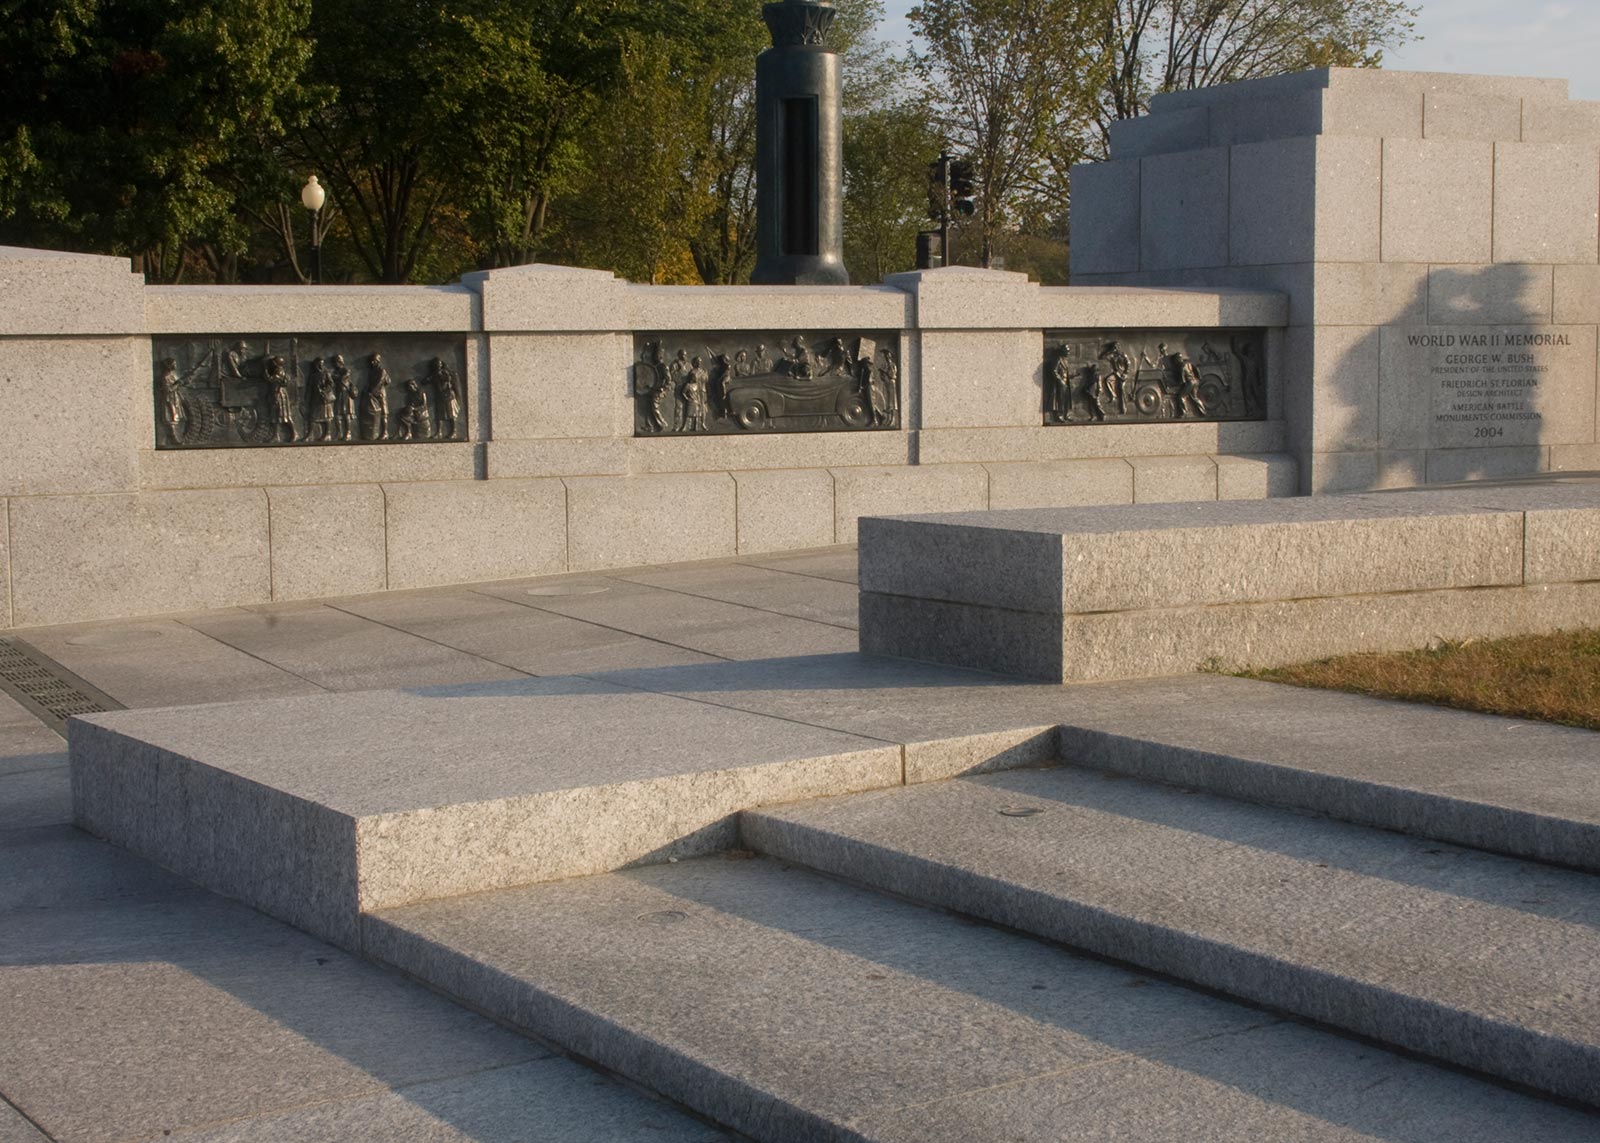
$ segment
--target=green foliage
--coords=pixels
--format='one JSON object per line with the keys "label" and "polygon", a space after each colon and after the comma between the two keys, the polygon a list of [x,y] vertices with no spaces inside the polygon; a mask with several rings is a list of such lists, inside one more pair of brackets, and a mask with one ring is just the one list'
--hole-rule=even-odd
{"label": "green foliage", "polygon": [[310,0],[225,0],[179,4],[158,0],[70,0],[66,3],[13,0],[0,8],[0,57],[4,62],[4,95],[0,102],[0,231],[8,240],[129,254],[154,278],[178,276],[186,244],[204,241],[229,252],[245,249],[249,235],[242,215],[251,197],[281,191],[285,174],[274,158],[274,146],[320,94],[297,87],[310,48],[305,35]]}

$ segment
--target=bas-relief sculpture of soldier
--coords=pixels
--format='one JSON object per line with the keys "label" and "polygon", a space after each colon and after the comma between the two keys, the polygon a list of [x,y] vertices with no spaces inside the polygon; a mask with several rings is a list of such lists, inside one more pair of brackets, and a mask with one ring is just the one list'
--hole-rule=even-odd
{"label": "bas-relief sculpture of soldier", "polygon": [[872,370],[869,392],[874,423],[880,426],[892,425],[898,416],[898,370],[893,354],[886,354],[881,365]]}
{"label": "bas-relief sculpture of soldier", "polygon": [[274,438],[284,429],[288,430],[290,444],[297,441],[299,437],[293,414],[293,401],[290,391],[290,381],[283,356],[271,355],[264,360],[264,380],[268,390],[270,422],[273,426]]}
{"label": "bas-relief sculpture of soldier", "polygon": [[363,400],[362,427],[363,438],[370,441],[384,440],[388,438],[390,410],[388,392],[391,381],[380,354],[374,353],[368,357],[369,381]]}
{"label": "bas-relief sculpture of soldier", "polygon": [[335,354],[331,359],[330,375],[333,382],[335,394],[335,408],[334,425],[340,440],[346,442],[351,440],[356,417],[357,403],[357,389],[351,371],[346,364],[342,354]]}
{"label": "bas-relief sculpture of soldier", "polygon": [[431,415],[426,393],[418,380],[413,378],[405,381],[406,401],[399,414],[397,440],[418,440],[429,439],[433,436]]}
{"label": "bas-relief sculpture of soldier", "polygon": [[182,444],[182,425],[187,418],[180,389],[180,380],[176,359],[168,357],[162,360],[160,381],[162,421],[172,445],[177,446]]}
{"label": "bas-relief sculpture of soldier", "polygon": [[683,431],[705,431],[708,427],[708,375],[703,365],[703,358],[697,355],[692,359],[690,371],[684,382],[681,394],[684,406],[684,416]]}
{"label": "bas-relief sculpture of soldier", "polygon": [[431,363],[428,379],[434,386],[438,399],[439,434],[443,439],[454,440],[457,434],[457,426],[461,418],[461,404],[457,378],[441,357],[434,357]]}
{"label": "bas-relief sculpture of soldier", "polygon": [[311,441],[333,441],[337,397],[335,384],[324,360],[319,357],[313,361],[307,386],[309,410],[307,439]]}

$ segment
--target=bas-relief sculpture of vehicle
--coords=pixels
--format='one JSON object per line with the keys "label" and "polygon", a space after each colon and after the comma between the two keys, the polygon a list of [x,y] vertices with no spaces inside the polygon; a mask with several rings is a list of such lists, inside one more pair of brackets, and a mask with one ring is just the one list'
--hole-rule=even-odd
{"label": "bas-relief sculpture of vehicle", "polygon": [[[866,335],[751,337],[700,335],[706,352],[691,356],[689,349],[679,348],[669,357],[662,346],[668,337],[680,343],[697,335],[641,336],[639,358],[634,367],[637,435],[841,431],[898,427],[898,367],[893,339]],[[779,355],[775,360],[768,351],[769,342],[778,346]]]}
{"label": "bas-relief sculpture of vehicle", "polygon": [[[1152,331],[1127,333],[1054,335],[1055,352],[1047,372],[1045,423],[1074,424],[1157,421],[1261,419],[1266,413],[1261,334],[1257,331],[1207,331],[1203,333]],[[1217,350],[1214,340],[1226,346]]]}

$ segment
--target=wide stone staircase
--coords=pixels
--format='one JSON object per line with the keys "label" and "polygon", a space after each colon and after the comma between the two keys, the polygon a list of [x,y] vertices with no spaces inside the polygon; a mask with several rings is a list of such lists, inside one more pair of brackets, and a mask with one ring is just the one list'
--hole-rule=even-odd
{"label": "wide stone staircase", "polygon": [[[1061,766],[973,775],[742,812],[738,850],[364,913],[360,921],[363,953],[760,1141],[1259,1140],[1600,1141],[1600,737],[1455,714],[1436,719],[1436,741],[1407,742],[1402,728],[1431,725],[1406,707],[1324,696],[1267,728],[1147,717],[1061,727]],[[1251,701],[1257,718],[1273,719],[1272,701]]]}

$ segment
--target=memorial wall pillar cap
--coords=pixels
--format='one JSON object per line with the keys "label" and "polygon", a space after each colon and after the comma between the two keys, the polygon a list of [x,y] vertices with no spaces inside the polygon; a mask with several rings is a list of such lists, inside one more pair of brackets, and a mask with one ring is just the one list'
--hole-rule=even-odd
{"label": "memorial wall pillar cap", "polygon": [[543,264],[532,264],[464,274],[461,283],[482,297],[482,320],[484,332],[568,332],[613,331],[626,328],[626,282],[609,271]]}
{"label": "memorial wall pillar cap", "polygon": [[996,328],[1013,329],[1038,328],[1039,322],[1040,286],[1024,273],[964,267],[947,267],[888,275],[883,283],[913,295],[916,303],[916,323],[919,328],[976,329]]}
{"label": "memorial wall pillar cap", "polygon": [[0,246],[0,295],[7,299],[0,309],[0,336],[136,335],[145,333],[143,275],[132,273],[128,259],[26,248]]}

